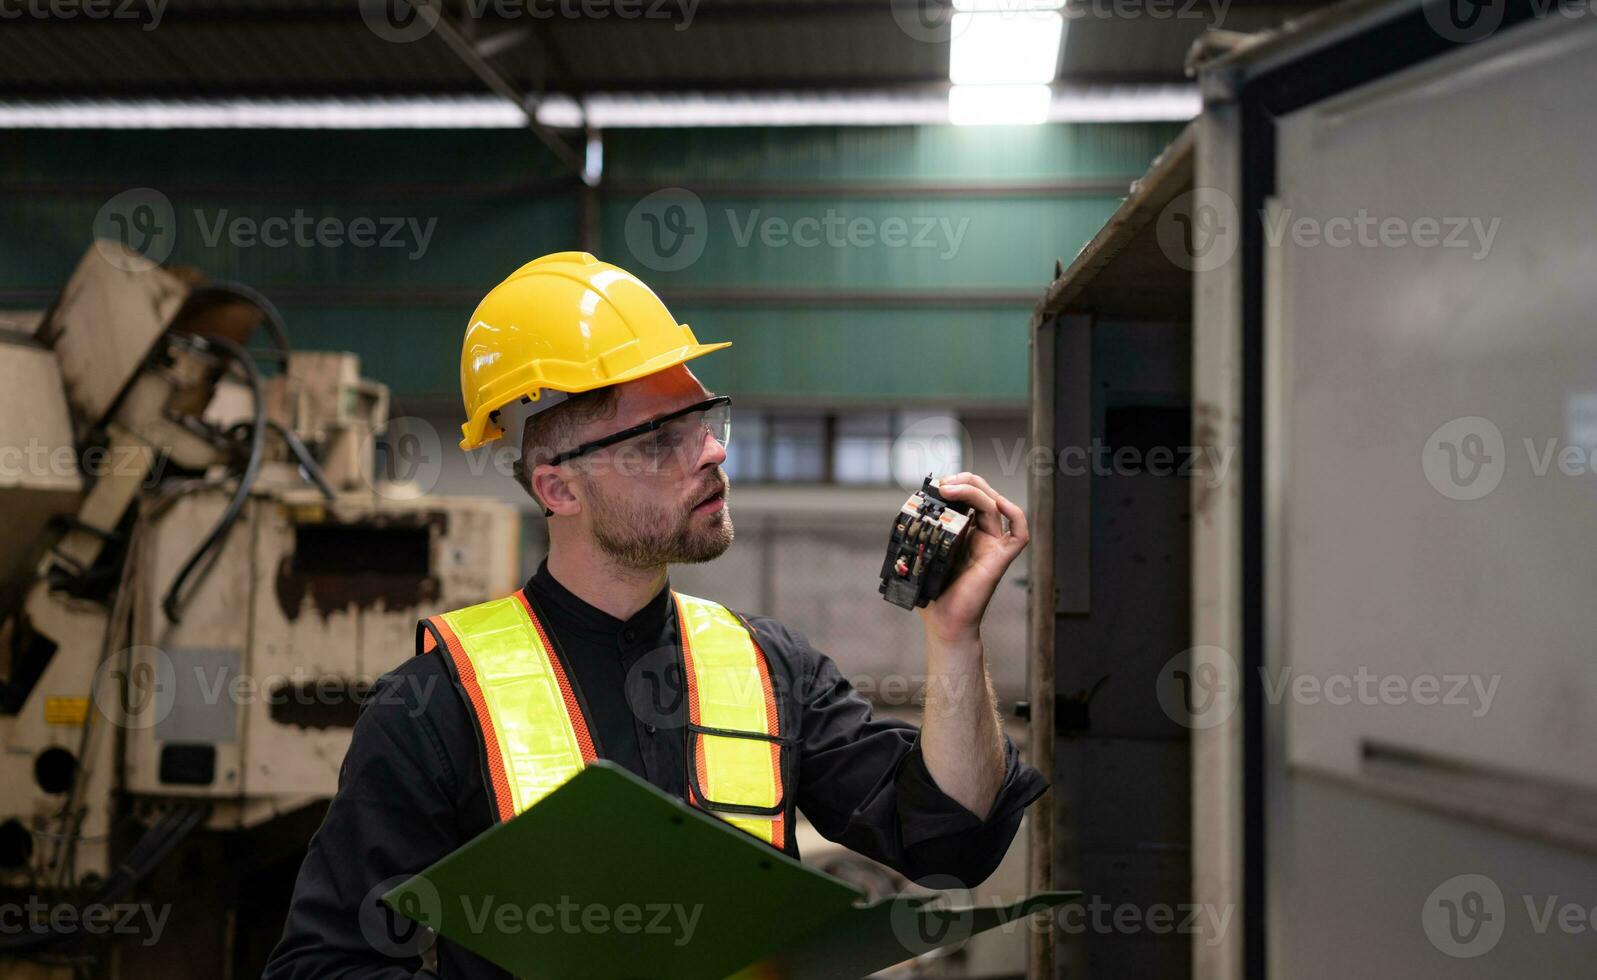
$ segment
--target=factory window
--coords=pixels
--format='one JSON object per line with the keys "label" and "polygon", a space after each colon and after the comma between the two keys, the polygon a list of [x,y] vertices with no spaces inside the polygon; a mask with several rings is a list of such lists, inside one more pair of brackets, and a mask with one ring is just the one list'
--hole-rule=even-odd
{"label": "factory window", "polygon": [[816,482],[825,480],[827,420],[824,415],[779,413],[770,418],[768,439],[769,479],[773,482]]}
{"label": "factory window", "polygon": [[945,411],[854,410],[836,412],[743,408],[735,413],[732,439],[725,467],[731,480],[747,483],[832,483],[859,486],[896,484],[917,486],[927,472],[954,472],[963,466],[959,421]]}
{"label": "factory window", "polygon": [[892,474],[892,454],[894,431],[894,413],[884,411],[846,413],[836,418],[832,448],[834,482],[850,484],[883,484],[890,481]]}

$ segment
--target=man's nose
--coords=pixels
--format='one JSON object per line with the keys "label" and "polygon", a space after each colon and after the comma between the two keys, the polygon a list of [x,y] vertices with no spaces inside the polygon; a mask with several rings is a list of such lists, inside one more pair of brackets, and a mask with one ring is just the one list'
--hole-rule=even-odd
{"label": "man's nose", "polygon": [[727,458],[726,446],[711,432],[707,430],[699,462],[701,468],[708,466],[712,467],[721,465]]}

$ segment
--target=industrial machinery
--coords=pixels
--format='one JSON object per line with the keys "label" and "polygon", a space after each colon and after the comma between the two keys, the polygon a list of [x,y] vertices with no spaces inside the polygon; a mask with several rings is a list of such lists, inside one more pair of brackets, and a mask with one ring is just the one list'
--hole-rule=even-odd
{"label": "industrial machinery", "polygon": [[[247,286],[212,283],[190,270],[162,268],[112,242],[98,241],[86,254],[51,311],[0,329],[0,489],[8,513],[0,557],[0,882],[14,915],[0,934],[0,977],[154,974],[153,932],[184,942],[183,964],[163,956],[160,975],[230,976],[260,964],[275,937],[293,872],[332,792],[361,700],[375,679],[410,655],[417,618],[514,590],[518,569],[519,517],[507,503],[440,498],[377,477],[375,457],[389,409],[387,388],[361,377],[354,354],[290,350],[281,319],[268,301]],[[258,327],[273,341],[264,351],[245,348]]]}

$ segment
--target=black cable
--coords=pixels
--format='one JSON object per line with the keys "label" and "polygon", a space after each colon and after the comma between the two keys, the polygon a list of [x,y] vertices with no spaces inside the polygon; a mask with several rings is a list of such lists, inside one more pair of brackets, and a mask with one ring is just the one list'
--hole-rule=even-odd
{"label": "black cable", "polygon": [[184,585],[208,553],[218,545],[237,519],[257,477],[262,462],[267,425],[266,406],[262,379],[258,368],[240,345],[223,337],[190,335],[191,340],[203,346],[214,346],[231,357],[244,371],[250,384],[254,406],[254,419],[249,458],[236,490],[221,519],[177,573],[163,600],[162,607],[169,621],[175,624],[181,621],[181,607],[186,600],[182,595]]}
{"label": "black cable", "polygon": [[172,852],[208,815],[208,807],[204,805],[190,805],[171,812],[148,831],[133,848],[107,880],[96,898],[101,904],[112,904],[127,894]]}
{"label": "black cable", "polygon": [[[319,464],[298,435],[275,419],[268,419],[268,426],[277,432],[297,459],[309,479],[329,501],[336,500],[336,495]],[[251,428],[255,424],[246,420],[234,424],[228,430],[229,436],[238,431]]]}
{"label": "black cable", "polygon": [[285,359],[290,350],[286,332],[286,325],[278,311],[263,294],[246,284],[229,281],[213,281],[191,290],[190,301],[195,297],[209,294],[229,296],[245,300],[256,307],[262,314],[265,327],[274,345]]}
{"label": "black cable", "polygon": [[[148,829],[84,908],[113,904],[128,893],[171,853],[207,816],[210,807],[198,804],[185,806],[168,813]],[[36,951],[77,940],[77,934],[50,931],[17,936],[0,936],[0,951],[10,954]],[[83,921],[81,913],[75,921]]]}

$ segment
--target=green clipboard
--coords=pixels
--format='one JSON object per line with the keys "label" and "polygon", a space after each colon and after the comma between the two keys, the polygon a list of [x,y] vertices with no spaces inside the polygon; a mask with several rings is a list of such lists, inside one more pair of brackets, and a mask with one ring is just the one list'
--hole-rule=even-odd
{"label": "green clipboard", "polygon": [[659,978],[663,980],[796,980],[857,977],[1073,899],[1079,892],[1045,892],[1005,907],[952,908],[928,906],[929,896],[898,896],[869,905],[856,888],[776,851],[710,814],[689,806],[612,763],[600,759],[529,809],[490,830],[381,897],[390,908],[523,978]]}

